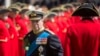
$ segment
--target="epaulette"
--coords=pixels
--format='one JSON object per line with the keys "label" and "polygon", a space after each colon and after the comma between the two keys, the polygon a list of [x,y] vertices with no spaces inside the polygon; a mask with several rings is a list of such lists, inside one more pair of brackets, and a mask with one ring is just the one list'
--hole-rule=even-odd
{"label": "epaulette", "polygon": [[53,35],[54,35],[56,34],[52,31],[48,29],[44,29]]}

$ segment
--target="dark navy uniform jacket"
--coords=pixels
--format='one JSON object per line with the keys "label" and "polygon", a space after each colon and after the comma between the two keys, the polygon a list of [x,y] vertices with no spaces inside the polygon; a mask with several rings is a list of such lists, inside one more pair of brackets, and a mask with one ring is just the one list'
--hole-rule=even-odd
{"label": "dark navy uniform jacket", "polygon": [[[53,34],[52,35],[49,31],[45,30],[43,31],[38,34],[34,34],[33,31],[32,31],[26,35],[25,39],[23,40],[25,40],[25,44],[26,46],[31,44],[35,39],[36,41],[36,37],[37,38],[39,34],[43,33],[44,31],[49,33],[51,35],[48,36],[47,43],[46,45],[43,45],[44,50],[43,50],[42,54],[45,56],[63,56],[63,50],[60,42],[58,38],[58,37]],[[31,56],[39,56],[39,52],[38,49],[40,47],[37,47],[37,49],[33,52],[32,52]],[[34,48],[34,47],[33,46],[33,48]]]}

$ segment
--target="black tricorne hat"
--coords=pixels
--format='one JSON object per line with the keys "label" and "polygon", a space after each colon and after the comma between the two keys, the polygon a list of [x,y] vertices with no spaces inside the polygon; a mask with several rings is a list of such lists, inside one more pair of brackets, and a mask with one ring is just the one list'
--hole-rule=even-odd
{"label": "black tricorne hat", "polygon": [[4,8],[1,8],[0,10],[0,14],[5,14],[5,13],[9,12],[9,10]]}
{"label": "black tricorne hat", "polygon": [[72,16],[79,16],[86,17],[89,16],[87,17],[94,16],[99,16],[99,14],[95,7],[92,3],[83,3],[78,9],[77,8],[75,12],[73,12]]}
{"label": "black tricorne hat", "polygon": [[23,14],[27,12],[29,10],[27,9],[22,9],[19,13],[19,14]]}
{"label": "black tricorne hat", "polygon": [[56,13],[58,13],[60,10],[60,8],[53,8],[49,11]]}
{"label": "black tricorne hat", "polygon": [[16,12],[20,10],[19,9],[14,7],[12,7],[8,9],[12,12]]}
{"label": "black tricorne hat", "polygon": [[55,15],[57,14],[52,12],[48,14],[47,17],[47,18],[51,18],[57,16]]}

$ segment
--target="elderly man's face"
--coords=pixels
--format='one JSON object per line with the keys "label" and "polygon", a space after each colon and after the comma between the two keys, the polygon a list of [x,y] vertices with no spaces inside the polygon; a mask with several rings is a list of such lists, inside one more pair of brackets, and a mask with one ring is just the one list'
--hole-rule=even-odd
{"label": "elderly man's face", "polygon": [[0,18],[4,20],[7,19],[8,15],[8,13],[3,13],[5,14],[0,14]]}
{"label": "elderly man's face", "polygon": [[44,28],[43,24],[43,20],[32,20],[31,23],[32,21],[32,25],[33,31],[39,31],[43,26]]}

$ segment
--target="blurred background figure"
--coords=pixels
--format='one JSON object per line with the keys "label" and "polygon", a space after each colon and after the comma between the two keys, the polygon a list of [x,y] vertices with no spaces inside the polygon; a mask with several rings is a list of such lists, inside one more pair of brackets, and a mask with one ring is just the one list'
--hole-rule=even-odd
{"label": "blurred background figure", "polygon": [[100,46],[99,47],[100,43],[100,39],[99,41],[100,37],[100,34],[99,36],[100,30],[100,24],[96,21],[93,19],[96,15],[98,17],[99,16],[98,12],[95,7],[92,3],[84,3],[71,15],[74,16],[78,16],[82,17],[80,21],[78,23],[74,23],[74,24],[68,27],[66,41],[67,41],[65,46],[66,46],[65,52],[68,52],[68,49],[70,49],[70,53],[68,53],[72,56],[99,56],[99,54],[100,48],[99,50]]}

